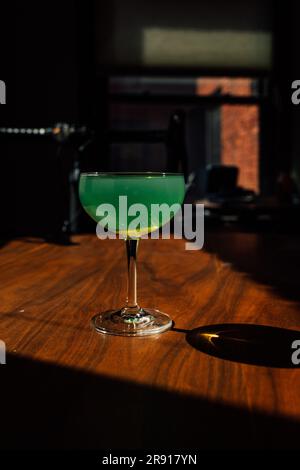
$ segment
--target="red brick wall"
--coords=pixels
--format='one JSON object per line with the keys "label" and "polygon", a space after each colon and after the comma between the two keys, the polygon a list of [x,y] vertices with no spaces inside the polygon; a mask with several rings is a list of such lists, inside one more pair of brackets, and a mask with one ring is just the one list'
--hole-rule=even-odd
{"label": "red brick wall", "polygon": [[239,185],[249,189],[258,190],[258,131],[258,108],[256,105],[250,106],[236,106],[224,105],[221,109],[221,162],[228,165],[235,165],[239,167]]}
{"label": "red brick wall", "polygon": [[[244,105],[223,105],[221,108],[221,162],[226,165],[235,165],[239,167],[239,185],[257,191],[259,190],[259,176],[258,172],[259,146],[259,120],[258,107],[255,105],[248,106]],[[224,78],[208,78],[206,79],[199,79],[197,83],[197,94],[204,95],[208,95],[213,93],[230,94],[237,96],[251,96],[251,79],[243,78],[238,79]]]}

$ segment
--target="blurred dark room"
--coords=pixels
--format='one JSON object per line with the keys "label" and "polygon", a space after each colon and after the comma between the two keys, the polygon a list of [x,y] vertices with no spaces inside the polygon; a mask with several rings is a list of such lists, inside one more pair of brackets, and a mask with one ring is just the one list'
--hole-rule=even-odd
{"label": "blurred dark room", "polygon": [[135,2],[87,2],[78,2],[40,3],[10,2],[3,15],[5,21],[2,30],[1,78],[6,84],[6,105],[1,107],[0,136],[3,175],[13,173],[13,181],[7,177],[3,184],[1,236],[37,235],[48,236],[59,234],[65,222],[69,222],[68,232],[85,230],[88,223],[83,215],[76,213],[77,201],[72,199],[72,180],[76,179],[76,171],[183,171],[187,181],[192,181],[192,191],[189,198],[208,198],[207,218],[223,226],[227,218],[249,228],[282,230],[290,226],[293,234],[298,221],[299,179],[297,125],[299,117],[298,107],[291,105],[292,81],[297,79],[297,25],[292,24],[297,14],[297,2],[220,2],[191,2],[183,13],[182,5],[164,1],[158,5],[145,2],[141,10]]}
{"label": "blurred dark room", "polygon": [[[292,0],[210,0],[162,1],[137,0],[24,2],[13,0],[2,4],[0,39],[0,151],[1,163],[0,208],[2,215],[0,230],[0,341],[6,353],[3,363],[3,411],[0,450],[95,450],[101,455],[139,455],[147,448],[162,456],[164,449],[191,449],[184,454],[223,449],[299,449],[300,415],[299,383],[300,343],[300,111],[299,2]],[[197,205],[204,205],[204,244],[201,250],[186,251],[184,239],[140,241],[138,290],[141,303],[168,313],[173,321],[167,332],[139,338],[126,338],[126,333],[98,334],[90,326],[90,319],[100,311],[119,308],[126,295],[126,263],[123,242],[116,240],[97,240],[95,222],[82,207],[79,196],[80,175],[122,175],[181,175],[185,190],[184,201],[175,195],[180,183],[173,185],[174,200],[191,205],[195,217]],[[139,307],[136,301],[136,248],[130,244],[127,237],[128,289],[126,308]]]}

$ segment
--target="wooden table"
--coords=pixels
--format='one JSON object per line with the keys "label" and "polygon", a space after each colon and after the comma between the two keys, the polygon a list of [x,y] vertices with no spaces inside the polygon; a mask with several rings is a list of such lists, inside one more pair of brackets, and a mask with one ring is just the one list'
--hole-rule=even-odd
{"label": "wooden table", "polygon": [[[119,240],[99,241],[94,235],[76,236],[71,246],[62,246],[29,239],[10,241],[0,249],[0,290],[1,294],[0,339],[6,342],[7,364],[1,367],[1,448],[78,448],[196,448],[200,449],[235,448],[294,447],[300,444],[300,370],[291,363],[291,340],[300,338],[300,253],[298,239],[268,235],[215,233],[208,236],[203,251],[186,251],[183,240],[142,240],[139,253],[139,301],[144,306],[158,307],[171,315],[175,323],[174,329],[157,336],[142,338],[115,337],[97,334],[90,326],[90,318],[98,311],[122,305],[126,296],[125,253],[123,242]],[[280,328],[264,329],[261,325]]]}

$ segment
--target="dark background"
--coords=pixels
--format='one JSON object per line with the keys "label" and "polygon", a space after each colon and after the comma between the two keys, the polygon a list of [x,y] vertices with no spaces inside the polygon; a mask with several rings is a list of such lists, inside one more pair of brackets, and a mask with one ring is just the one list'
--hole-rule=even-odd
{"label": "dark background", "polygon": [[[94,140],[81,160],[81,169],[102,170],[111,169],[110,160],[111,153],[107,135],[109,128],[108,109],[110,103],[108,93],[108,80],[111,75],[146,74],[140,65],[114,63],[111,36],[115,27],[116,2],[75,1],[23,2],[14,0],[2,6],[0,70],[0,78],[7,83],[7,104],[0,107],[0,126],[25,127],[53,126],[57,121],[89,126],[94,131]],[[146,70],[147,75],[190,76],[208,75],[261,77],[268,80],[267,99],[260,107],[260,194],[270,195],[276,193],[276,180],[280,171],[300,173],[300,148],[298,134],[300,122],[300,108],[291,104],[291,81],[300,78],[300,62],[298,56],[299,33],[297,20],[300,8],[298,1],[262,1],[269,14],[268,23],[273,35],[273,58],[271,70],[220,69],[206,70],[181,67],[151,67]],[[52,138],[36,137],[12,137],[0,135],[1,179],[1,207],[2,221],[0,230],[3,237],[28,234],[37,235],[58,232],[68,210],[68,173],[75,150],[82,141],[74,139],[61,148]],[[247,10],[249,2],[245,2],[244,17],[241,19],[242,2],[228,1],[227,15],[233,25],[238,24],[247,28]],[[218,8],[204,28],[209,28],[227,21],[218,14]],[[189,17],[189,5],[193,5],[193,1],[185,3],[181,19],[184,25],[185,15]],[[138,56],[139,38],[133,37],[130,44],[134,44],[133,57]],[[159,17],[151,19],[154,24],[160,25]],[[163,2],[165,11],[171,3]],[[144,167],[151,170],[151,160]]]}

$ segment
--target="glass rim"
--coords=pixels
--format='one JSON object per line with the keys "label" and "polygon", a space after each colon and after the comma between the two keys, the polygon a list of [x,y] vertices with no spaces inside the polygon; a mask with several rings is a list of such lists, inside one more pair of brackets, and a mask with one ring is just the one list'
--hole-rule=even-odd
{"label": "glass rim", "polygon": [[147,171],[149,172],[82,172],[81,171],[80,176],[163,176],[161,177],[170,176],[184,176],[184,174],[179,172],[178,173],[174,172],[153,172]]}

